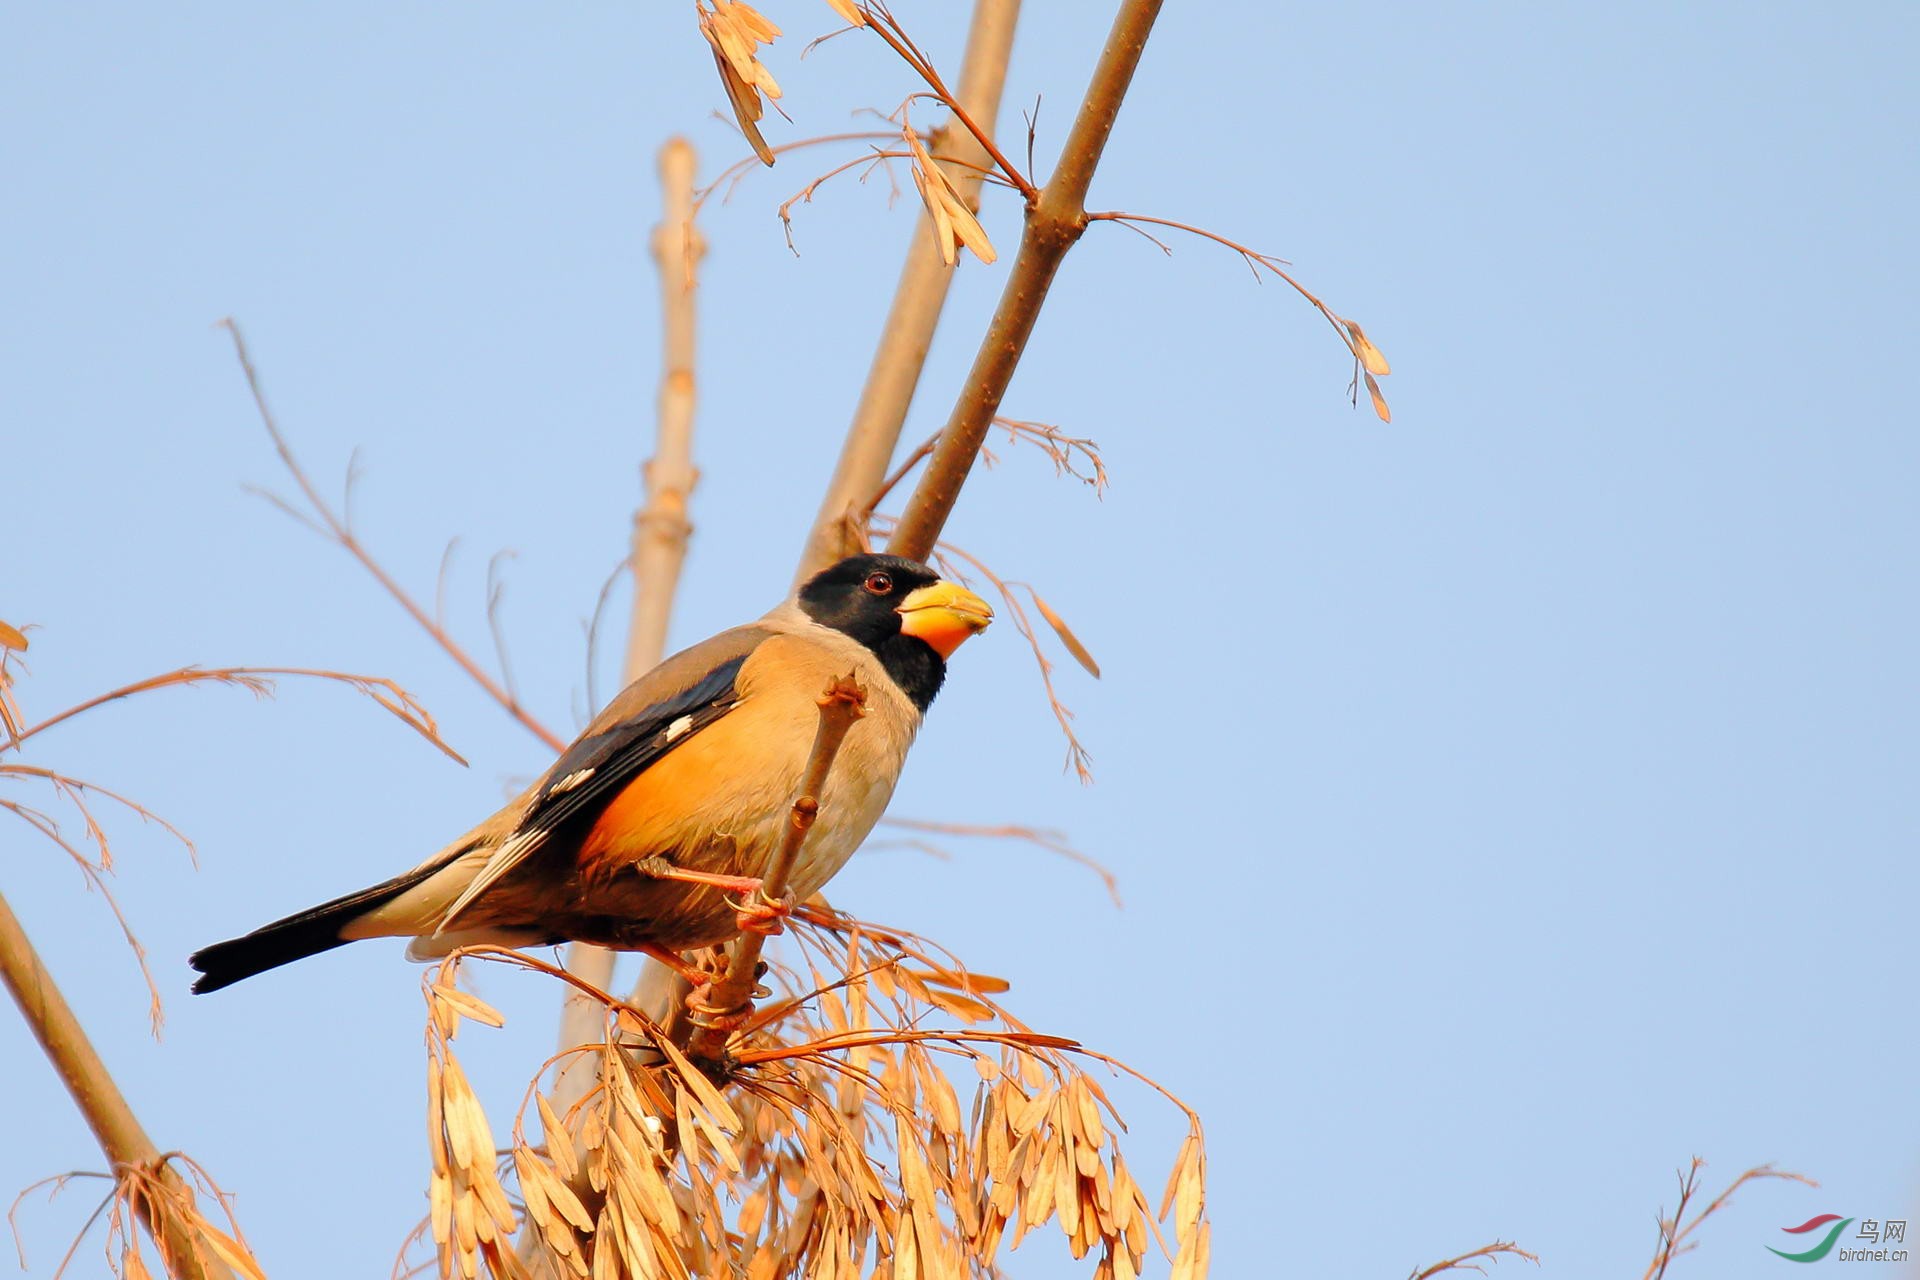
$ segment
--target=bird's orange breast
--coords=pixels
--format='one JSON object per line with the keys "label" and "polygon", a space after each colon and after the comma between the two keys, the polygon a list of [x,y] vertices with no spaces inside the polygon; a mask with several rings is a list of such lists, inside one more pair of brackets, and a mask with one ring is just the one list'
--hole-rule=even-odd
{"label": "bird's orange breast", "polygon": [[578,867],[584,878],[607,877],[647,857],[662,856],[690,870],[757,875],[782,833],[809,757],[819,718],[818,698],[830,679],[853,668],[870,688],[868,714],[854,724],[828,776],[818,821],[792,877],[796,892],[811,892],[834,873],[870,829],[887,803],[917,725],[918,714],[886,680],[877,663],[850,642],[839,652],[796,637],[776,636],[759,646],[738,677],[742,700],[711,726],[685,740],[650,765],[607,804],[578,846]]}
{"label": "bird's orange breast", "polygon": [[792,800],[811,740],[792,734],[781,699],[748,696],[717,723],[691,736],[648,767],[608,803],[580,843],[578,858],[583,873],[608,873],[649,856],[664,856],[695,870],[723,870],[708,864],[762,844],[775,820]]}

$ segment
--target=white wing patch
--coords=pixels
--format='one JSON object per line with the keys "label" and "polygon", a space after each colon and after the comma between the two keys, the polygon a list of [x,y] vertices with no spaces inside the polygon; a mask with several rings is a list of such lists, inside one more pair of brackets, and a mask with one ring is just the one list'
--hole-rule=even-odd
{"label": "white wing patch", "polygon": [[671,723],[666,730],[665,741],[671,743],[687,733],[692,727],[694,718],[690,715],[683,715]]}
{"label": "white wing patch", "polygon": [[550,787],[547,793],[548,796],[561,794],[575,789],[590,779],[595,774],[595,768],[589,767],[575,772],[559,780]]}

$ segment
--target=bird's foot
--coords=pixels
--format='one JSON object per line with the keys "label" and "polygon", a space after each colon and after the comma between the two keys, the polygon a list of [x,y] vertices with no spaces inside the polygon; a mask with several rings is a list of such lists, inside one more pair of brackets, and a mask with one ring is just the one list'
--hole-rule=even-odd
{"label": "bird's foot", "polygon": [[711,983],[714,979],[714,975],[689,963],[679,954],[667,948],[653,944],[646,944],[635,949],[658,961],[669,968],[696,990]]}
{"label": "bird's foot", "polygon": [[779,935],[785,931],[785,920],[793,913],[794,905],[790,899],[774,899],[767,897],[756,881],[754,890],[748,896],[730,903],[735,911],[736,926],[742,931],[769,936]]}
{"label": "bird's foot", "polygon": [[651,878],[672,880],[721,888],[730,893],[753,894],[762,888],[763,882],[760,877],[703,872],[680,867],[662,857],[654,856],[642,860],[634,864],[636,870]]}
{"label": "bird's foot", "polygon": [[702,1000],[702,992],[696,990],[688,995],[685,1002],[692,1021],[698,1026],[715,1030],[730,1032],[739,1030],[747,1025],[755,1011],[751,1003],[733,1010],[720,1010]]}

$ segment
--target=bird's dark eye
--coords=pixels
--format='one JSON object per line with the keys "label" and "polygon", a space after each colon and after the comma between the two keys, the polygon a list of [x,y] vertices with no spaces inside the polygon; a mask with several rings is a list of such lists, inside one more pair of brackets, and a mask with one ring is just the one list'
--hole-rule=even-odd
{"label": "bird's dark eye", "polygon": [[876,595],[885,596],[891,592],[894,584],[891,575],[883,571],[876,571],[867,576],[863,585],[866,590]]}

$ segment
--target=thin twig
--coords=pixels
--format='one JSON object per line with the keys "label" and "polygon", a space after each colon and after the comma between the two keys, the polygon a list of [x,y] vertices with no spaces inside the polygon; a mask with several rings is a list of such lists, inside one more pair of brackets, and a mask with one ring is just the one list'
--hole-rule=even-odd
{"label": "thin twig", "polygon": [[380,564],[325,501],[298,462],[269,407],[247,345],[236,321],[229,317],[219,323],[229,332],[257,411],[280,456],[333,541],[348,551],[431,637],[466,674],[483,688],[507,713],[557,753],[564,750],[567,742],[538,721],[501,682],[488,673]]}
{"label": "thin twig", "polygon": [[1408,1280],[1429,1280],[1433,1277],[1454,1270],[1471,1270],[1485,1275],[1485,1268],[1478,1263],[1482,1260],[1497,1260],[1501,1256],[1516,1256],[1539,1265],[1539,1257],[1511,1242],[1497,1241],[1456,1257],[1423,1268],[1415,1268]]}
{"label": "thin twig", "polygon": [[[944,574],[965,582],[966,576],[951,562],[963,561],[992,584],[1005,605],[1016,629],[1027,642],[1041,677],[1050,708],[1067,742],[1068,748],[1066,764],[1084,784],[1092,781],[1091,754],[1079,739],[1072,726],[1074,714],[1059,697],[1052,678],[1053,664],[1042,647],[1025,607],[1012,588],[1016,585],[1025,586],[1038,604],[1038,597],[1027,584],[1011,582],[1002,578],[979,558],[943,539],[923,558],[928,560]],[[898,527],[891,517],[873,517],[874,527],[879,531]]]}
{"label": "thin twig", "polygon": [[[799,791],[793,803],[784,839],[770,854],[759,891],[769,899],[777,901],[785,895],[788,878],[801,847],[813,827],[829,772],[846,734],[864,713],[866,692],[850,675],[834,680],[819,699],[819,723]],[[689,1057],[712,1064],[721,1061],[738,1014],[749,1007],[766,935],[753,933],[745,935],[732,949],[726,974],[701,994],[705,1018],[697,1023],[686,1045]]]}
{"label": "thin twig", "polygon": [[1086,222],[1107,221],[1139,233],[1171,257],[1172,249],[1168,244],[1144,230],[1142,223],[1178,230],[1217,244],[1237,253],[1257,280],[1263,270],[1281,279],[1324,317],[1354,359],[1355,377],[1350,393],[1357,402],[1357,386],[1364,375],[1377,414],[1385,421],[1391,420],[1384,399],[1374,375],[1384,376],[1389,371],[1384,359],[1357,323],[1334,312],[1320,297],[1304,286],[1286,267],[1292,265],[1284,259],[1259,251],[1229,237],[1183,221],[1120,211],[1088,212]]}
{"label": "thin twig", "polygon": [[962,94],[956,95],[949,89],[933,63],[918,47],[884,4],[874,3],[869,6],[869,13],[875,20],[868,26],[923,78],[935,98],[947,104],[955,119],[1009,183],[1022,193],[1030,205],[1039,193],[1029,177],[1018,169],[998,148],[991,125],[981,123],[970,109],[965,92],[964,65]]}
{"label": "thin twig", "polygon": [[1705,1161],[1696,1155],[1679,1175],[1679,1193],[1675,1211],[1670,1217],[1662,1213],[1657,1219],[1658,1239],[1656,1251],[1645,1272],[1643,1280],[1663,1280],[1674,1258],[1695,1249],[1697,1242],[1688,1239],[1706,1220],[1726,1207],[1735,1193],[1749,1182],[1767,1178],[1783,1179],[1817,1187],[1818,1183],[1804,1175],[1775,1169],[1770,1165],[1757,1166],[1742,1173],[1731,1184],[1690,1220],[1685,1219],[1687,1208],[1698,1192],[1700,1171],[1705,1167]]}
{"label": "thin twig", "polygon": [[69,707],[21,732],[15,741],[22,742],[52,727],[103,704],[159,688],[212,682],[242,687],[260,697],[271,696],[275,677],[295,677],[325,680],[344,684],[374,700],[450,757],[463,765],[468,763],[441,738],[435,721],[413,694],[388,678],[311,668],[255,667],[200,668],[185,667],[121,686]]}
{"label": "thin twig", "polygon": [[[1098,860],[1074,848],[1061,832],[1015,824],[981,824],[888,817],[882,819],[882,825],[908,831],[961,837],[1023,841],[1083,866],[1098,876],[1115,906],[1123,906],[1116,875]],[[931,851],[937,851],[934,847],[920,842],[911,842]],[[871,840],[866,848],[876,847]]]}

